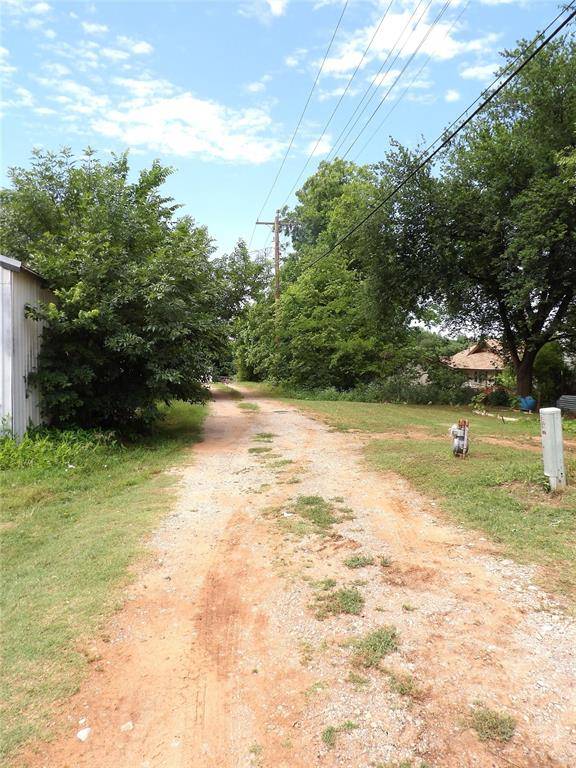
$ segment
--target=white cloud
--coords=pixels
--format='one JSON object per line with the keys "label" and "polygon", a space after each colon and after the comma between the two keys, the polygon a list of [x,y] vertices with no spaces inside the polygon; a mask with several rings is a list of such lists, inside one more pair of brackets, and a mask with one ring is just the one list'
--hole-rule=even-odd
{"label": "white cloud", "polygon": [[70,69],[64,65],[59,63],[53,62],[46,62],[43,66],[43,70],[48,74],[58,77],[63,77],[70,74]]}
{"label": "white cloud", "polygon": [[283,15],[288,4],[288,0],[266,0],[270,10],[270,13],[274,16],[279,16]]}
{"label": "white cloud", "polygon": [[297,67],[302,61],[307,54],[307,50],[303,48],[300,48],[285,57],[284,60],[285,65],[292,68]]}
{"label": "white cloud", "polygon": [[47,29],[45,30],[44,31],[44,35],[49,39],[55,39],[57,35],[56,36],[56,32],[52,29]]}
{"label": "white cloud", "polygon": [[88,34],[102,34],[108,31],[108,27],[106,25],[102,24],[88,22],[82,21],[81,25],[84,31]]}
{"label": "white cloud", "polygon": [[490,80],[494,79],[495,73],[499,68],[498,63],[489,63],[491,64],[470,66],[463,69],[460,73],[461,77],[465,79],[475,79],[486,82]]}
{"label": "white cloud", "polygon": [[0,46],[0,73],[4,75],[9,75],[16,71],[16,67],[15,67],[8,63],[9,56],[10,54],[8,49],[4,47]]}
{"label": "white cloud", "polygon": [[116,41],[119,46],[127,49],[130,53],[137,54],[150,54],[153,50],[153,46],[147,42],[143,41],[137,41],[125,36],[119,36]]}
{"label": "white cloud", "polygon": [[263,82],[255,81],[257,82],[250,83],[246,86],[246,90],[251,93],[259,93],[264,91],[266,86]]}
{"label": "white cloud", "polygon": [[100,49],[100,54],[107,59],[114,61],[120,61],[125,60],[131,58],[128,52],[122,50],[105,47],[105,48]]}
{"label": "white cloud", "polygon": [[39,14],[43,14],[47,13],[51,10],[51,6],[45,2],[38,2],[31,6],[27,9],[32,13]]}
{"label": "white cloud", "polygon": [[[488,51],[497,39],[499,35],[492,34],[466,41],[460,41],[456,37],[460,30],[457,24],[453,28],[453,19],[447,18],[434,24],[433,18],[436,14],[436,9],[427,11],[414,29],[414,21],[411,17],[414,2],[407,2],[401,10],[387,14],[386,23],[378,27],[377,23],[355,30],[336,47],[334,54],[327,59],[323,69],[324,74],[336,77],[347,76],[361,61],[363,69],[374,59],[383,61],[396,46],[396,51],[402,49],[400,59],[408,57],[418,49],[421,55],[428,55],[437,60],[449,60],[462,53]],[[362,54],[374,36],[368,55],[362,60]],[[421,14],[418,10],[415,18],[420,20]]]}
{"label": "white cloud", "polygon": [[328,154],[332,148],[331,136],[327,135],[320,139],[320,140],[316,146],[316,140],[309,143],[305,150],[306,154],[315,157]]}
{"label": "white cloud", "polygon": [[444,98],[446,102],[454,102],[459,101],[461,97],[460,92],[454,89],[450,89],[445,92]]}
{"label": "white cloud", "polygon": [[108,88],[107,93],[100,93],[94,88],[66,77],[57,76],[61,65],[50,64],[45,71],[51,71],[56,76],[35,78],[42,88],[45,103],[37,106],[29,101],[31,94],[19,93],[20,102],[34,108],[37,114],[53,115],[51,104],[58,104],[58,117],[66,123],[70,131],[95,133],[135,149],[183,157],[193,157],[230,162],[259,164],[277,158],[284,151],[285,143],[274,136],[272,121],[267,108],[231,108],[211,100],[199,98],[190,92],[180,89],[164,79],[117,77],[107,80]]}

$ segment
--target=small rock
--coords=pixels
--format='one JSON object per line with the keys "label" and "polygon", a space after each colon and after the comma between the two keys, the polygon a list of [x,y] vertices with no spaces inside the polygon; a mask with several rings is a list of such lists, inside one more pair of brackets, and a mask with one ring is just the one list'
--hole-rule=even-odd
{"label": "small rock", "polygon": [[126,722],[120,727],[121,732],[128,732],[133,730],[134,726],[131,720]]}
{"label": "small rock", "polygon": [[86,727],[77,732],[76,736],[81,742],[85,742],[89,737],[91,733],[92,729],[90,727]]}

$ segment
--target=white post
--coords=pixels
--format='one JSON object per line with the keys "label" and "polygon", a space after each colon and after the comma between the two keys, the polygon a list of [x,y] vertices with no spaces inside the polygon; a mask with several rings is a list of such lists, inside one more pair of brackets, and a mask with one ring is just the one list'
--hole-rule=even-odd
{"label": "white post", "polygon": [[560,408],[550,407],[540,409],[541,436],[543,453],[544,473],[549,479],[550,487],[552,491],[566,487],[566,480],[564,464],[561,412]]}

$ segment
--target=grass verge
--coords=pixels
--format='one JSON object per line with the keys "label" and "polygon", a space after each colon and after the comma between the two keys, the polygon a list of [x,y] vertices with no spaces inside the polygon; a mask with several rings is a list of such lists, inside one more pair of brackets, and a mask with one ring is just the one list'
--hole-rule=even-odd
{"label": "grass verge", "polygon": [[[562,494],[548,494],[536,438],[539,432],[539,417],[507,411],[501,413],[518,420],[512,422],[471,414],[467,407],[431,406],[414,406],[379,403],[290,401],[303,410],[325,418],[338,430],[354,429],[375,433],[384,438],[370,443],[366,449],[366,456],[371,465],[383,471],[392,471],[408,479],[416,489],[436,500],[441,508],[460,524],[484,532],[507,553],[521,562],[545,566],[545,586],[576,600],[576,450],[568,443],[565,458],[569,486]],[[471,425],[471,452],[468,460],[455,460],[451,454],[447,428],[460,416],[469,416]],[[573,439],[567,431],[566,440]]]}
{"label": "grass verge", "polygon": [[60,461],[48,463],[36,460],[29,466],[0,472],[2,496],[2,700],[2,754],[5,758],[27,739],[46,736],[52,703],[76,691],[88,664],[87,642],[119,603],[120,587],[128,581],[128,566],[141,551],[142,538],[171,506],[174,480],[161,472],[199,438],[206,408],[176,402],[168,411],[155,436],[128,446],[104,443],[91,450],[77,450],[72,456],[64,451]]}

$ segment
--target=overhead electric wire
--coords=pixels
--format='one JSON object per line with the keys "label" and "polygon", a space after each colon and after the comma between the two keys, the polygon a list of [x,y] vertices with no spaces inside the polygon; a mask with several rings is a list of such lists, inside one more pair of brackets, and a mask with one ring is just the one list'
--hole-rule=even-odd
{"label": "overhead electric wire", "polygon": [[[379,132],[388,118],[401,102],[413,85],[418,79],[432,58],[432,54],[429,54],[411,80],[393,104],[375,130],[359,151],[353,158],[353,162],[356,162],[368,145]],[[457,17],[456,16],[446,33],[445,38],[449,37],[452,31],[458,23],[471,3],[471,0],[467,0]]]}
{"label": "overhead electric wire", "polygon": [[315,153],[319,145],[349,89],[356,75],[361,67],[376,36],[380,30],[384,21],[386,18],[390,9],[395,0],[390,0],[371,38],[354,70],[330,115],[316,143],[306,159],[305,163],[298,176],[287,195],[283,204],[279,207],[283,207],[298,184],[308,165]]}
{"label": "overhead electric wire", "polygon": [[[387,54],[376,74],[365,90],[364,94],[337,138],[334,146],[328,156],[328,160],[336,156],[341,146],[350,134],[358,122],[372,100],[377,90],[377,84],[380,77],[390,58],[402,39],[406,31],[425,0],[419,0],[399,35]],[[434,0],[429,0],[415,26],[402,45],[402,50]],[[368,94],[371,94],[363,107],[362,105]],[[385,75],[390,72],[391,64],[386,71]],[[347,130],[353,119],[354,121],[351,127]],[[397,52],[394,62],[397,58],[399,54]],[[359,115],[358,110],[362,107]]]}
{"label": "overhead electric wire", "polygon": [[[568,17],[561,22],[494,90],[490,92],[471,114],[450,133],[446,134],[459,118],[420,154],[417,165],[365,216],[344,235],[330,248],[321,254],[304,267],[304,272],[332,253],[353,234],[359,229],[379,210],[412,178],[440,152],[452,139],[504,89],[557,34],[573,20],[576,15],[576,10],[572,10]],[[440,145],[428,155],[429,150],[443,137],[445,136]],[[464,115],[481,98],[482,94],[461,114]],[[574,7],[573,1],[558,16]],[[527,48],[530,48],[537,39],[543,35],[541,31]],[[557,20],[558,17],[545,29],[547,29]]]}
{"label": "overhead electric wire", "polygon": [[[260,210],[256,218],[259,219],[263,212],[267,204],[274,189],[285,164],[311,99],[326,61],[348,5],[349,0],[345,0],[345,2],[321,64],[302,110],[279,168]],[[252,243],[256,227],[255,222],[249,243],[249,248]]]}
{"label": "overhead electric wire", "polygon": [[428,28],[424,36],[416,48],[409,57],[404,65],[366,122],[341,158],[345,158],[351,150],[377,113],[385,102],[392,91],[401,78],[408,67],[412,62],[428,38],[434,28],[448,8],[453,0],[446,0],[433,22]]}

